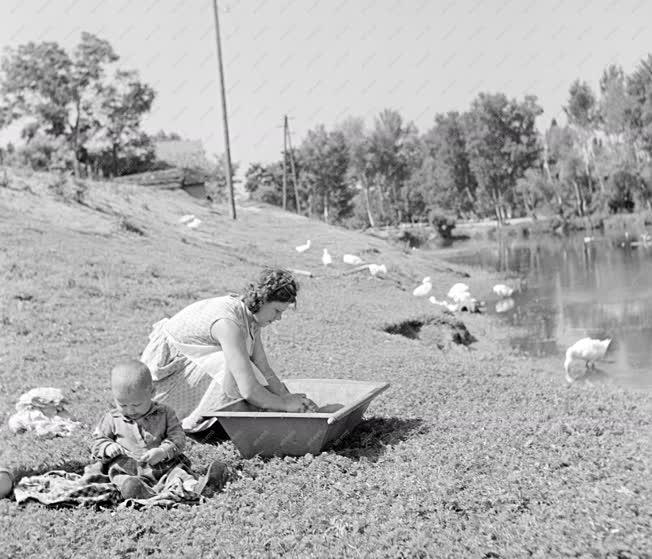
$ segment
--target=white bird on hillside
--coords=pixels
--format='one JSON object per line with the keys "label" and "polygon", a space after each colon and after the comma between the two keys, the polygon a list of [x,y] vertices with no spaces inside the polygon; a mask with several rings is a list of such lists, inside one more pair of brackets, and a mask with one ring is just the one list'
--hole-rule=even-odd
{"label": "white bird on hillside", "polygon": [[359,265],[363,263],[363,260],[359,257],[355,255],[349,254],[344,254],[343,257],[343,262],[347,264],[355,265]]}
{"label": "white bird on hillside", "polygon": [[566,350],[564,366],[567,381],[572,383],[575,379],[570,374],[570,367],[573,360],[584,360],[586,363],[586,368],[595,368],[595,361],[604,357],[611,342],[611,338],[600,340],[587,337],[581,339],[572,345]]}
{"label": "white bird on hillside", "polygon": [[417,286],[413,291],[413,295],[419,297],[427,295],[431,291],[432,287],[431,278],[426,276],[422,281],[421,285]]}
{"label": "white bird on hillside", "polygon": [[305,244],[297,246],[295,248],[297,252],[302,253],[306,251],[310,248],[311,244],[311,242],[312,241],[308,240],[307,241]]}
{"label": "white bird on hillside", "polygon": [[457,303],[471,298],[471,296],[468,285],[463,283],[455,283],[450,289],[447,294],[448,297]]}
{"label": "white bird on hillside", "polygon": [[324,266],[329,266],[332,262],[332,258],[327,248],[323,248],[322,262]]}
{"label": "white bird on hillside", "polygon": [[196,229],[202,222],[200,219],[196,218],[193,219],[193,220],[187,223],[187,227],[191,228],[192,229]]}
{"label": "white bird on hillside", "polygon": [[371,275],[374,276],[378,275],[379,273],[383,274],[387,274],[387,268],[385,264],[378,265],[373,263],[368,265],[369,269]]}
{"label": "white bird on hillside", "polygon": [[192,214],[185,214],[187,215],[183,215],[179,220],[179,223],[185,224],[195,219],[195,216]]}
{"label": "white bird on hillside", "polygon": [[497,284],[493,286],[493,292],[498,295],[502,297],[511,297],[515,291],[514,288],[509,286],[505,284]]}
{"label": "white bird on hillside", "polygon": [[445,300],[439,300],[434,297],[435,296],[431,296],[430,295],[429,300],[432,304],[445,307],[448,310],[452,312],[456,312],[458,309],[458,305],[453,303],[451,303]]}
{"label": "white bird on hillside", "polygon": [[583,242],[586,244],[593,242],[595,239],[595,237],[591,236],[586,236],[583,238]]}

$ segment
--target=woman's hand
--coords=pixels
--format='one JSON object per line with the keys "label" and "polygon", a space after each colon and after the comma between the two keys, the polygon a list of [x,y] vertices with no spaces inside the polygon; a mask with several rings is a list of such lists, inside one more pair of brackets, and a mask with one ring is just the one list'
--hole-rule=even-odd
{"label": "woman's hand", "polygon": [[292,413],[299,413],[316,411],[318,407],[314,402],[305,396],[305,394],[289,394],[283,397],[286,404],[286,411]]}

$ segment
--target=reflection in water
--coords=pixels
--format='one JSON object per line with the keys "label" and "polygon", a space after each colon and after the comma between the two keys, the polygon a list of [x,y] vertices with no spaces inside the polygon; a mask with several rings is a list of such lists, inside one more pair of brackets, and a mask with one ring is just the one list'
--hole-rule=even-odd
{"label": "reflection in water", "polygon": [[514,308],[515,304],[514,298],[510,297],[508,298],[499,300],[495,305],[495,309],[496,313],[503,313],[508,311]]}
{"label": "reflection in water", "polygon": [[527,335],[512,340],[513,345],[532,355],[559,355],[562,361],[565,349],[580,338],[587,336],[599,338],[612,337],[614,341],[608,357],[610,361],[600,367],[617,382],[652,388],[652,280],[652,245],[624,246],[609,237],[594,237],[591,242],[585,242],[582,235],[562,239],[554,237],[527,240],[503,239],[486,248],[478,248],[477,240],[467,251],[463,244],[456,246],[453,252],[440,254],[452,262],[494,269],[507,277],[522,277],[527,279],[527,289],[506,300],[487,294],[487,309],[504,317],[512,324],[526,329]]}

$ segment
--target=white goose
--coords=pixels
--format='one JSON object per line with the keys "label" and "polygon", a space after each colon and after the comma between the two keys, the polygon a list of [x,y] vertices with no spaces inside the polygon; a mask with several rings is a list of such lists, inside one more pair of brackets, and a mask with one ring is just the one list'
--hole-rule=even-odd
{"label": "white goose", "polygon": [[595,368],[595,361],[604,358],[604,357],[611,342],[611,338],[600,340],[587,337],[581,339],[573,344],[566,350],[564,366],[567,381],[572,383],[575,379],[570,374],[570,367],[573,360],[584,360],[586,363],[586,368]]}
{"label": "white goose", "polygon": [[431,296],[430,295],[429,300],[432,304],[445,307],[445,308],[451,312],[456,312],[458,309],[458,305],[453,303],[451,303],[445,300],[439,300],[435,298],[437,297]]}
{"label": "white goose", "polygon": [[368,267],[369,271],[372,276],[376,276],[379,274],[387,274],[387,268],[385,264],[378,265],[378,264],[371,263]]}
{"label": "white goose", "polygon": [[359,257],[355,255],[349,254],[344,254],[343,257],[343,262],[347,264],[354,265],[359,265],[363,263],[363,260]]}
{"label": "white goose", "polygon": [[311,244],[311,242],[312,241],[308,240],[307,241],[305,244],[301,245],[295,247],[295,250],[300,253],[302,253],[306,251],[310,248]]}
{"label": "white goose", "polygon": [[323,248],[323,254],[321,259],[324,266],[328,266],[328,265],[332,264],[332,258],[327,248]]}
{"label": "white goose", "polygon": [[201,220],[197,218],[193,218],[191,221],[186,224],[188,228],[195,229],[199,227],[199,226],[202,222]]}
{"label": "white goose", "polygon": [[511,297],[516,289],[505,284],[497,284],[493,286],[493,292],[501,297]]}
{"label": "white goose", "polygon": [[186,214],[179,218],[179,223],[186,224],[189,222],[190,222],[195,219],[195,215],[191,214]]}
{"label": "white goose", "polygon": [[428,276],[423,279],[421,285],[417,286],[413,291],[413,295],[418,297],[425,296],[431,291],[432,287],[431,278]]}
{"label": "white goose", "polygon": [[448,297],[457,303],[464,301],[471,298],[471,296],[468,285],[464,283],[455,283],[450,289],[447,294]]}

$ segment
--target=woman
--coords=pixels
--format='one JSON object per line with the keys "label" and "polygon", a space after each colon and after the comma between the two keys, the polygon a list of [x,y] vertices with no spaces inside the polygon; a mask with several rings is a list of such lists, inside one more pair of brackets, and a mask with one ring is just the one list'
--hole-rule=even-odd
{"label": "woman", "polygon": [[198,301],[183,309],[169,319],[164,319],[155,324],[141,359],[150,369],[154,381],[155,399],[172,407],[176,412],[185,430],[189,432],[201,431],[215,423],[216,419],[210,417],[211,413],[232,401],[242,398],[254,406],[268,410],[293,412],[314,411],[318,407],[303,394],[290,394],[269,365],[261,339],[261,329],[280,319],[290,305],[296,302],[298,283],[289,271],[281,269],[265,268],[256,280],[247,286],[241,296],[231,295]]}

